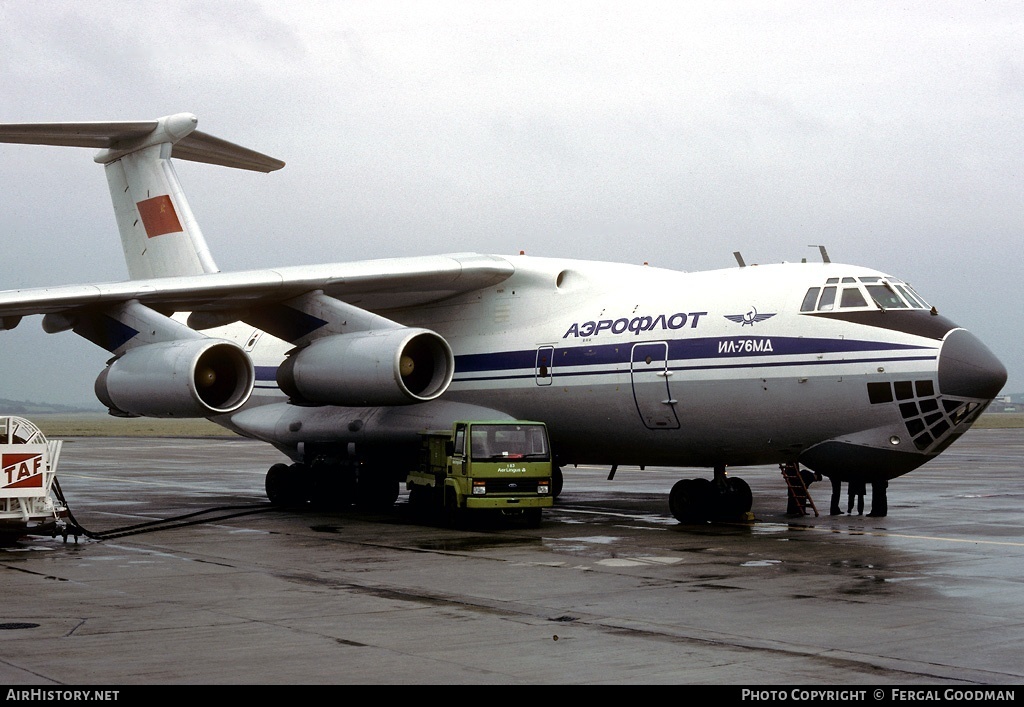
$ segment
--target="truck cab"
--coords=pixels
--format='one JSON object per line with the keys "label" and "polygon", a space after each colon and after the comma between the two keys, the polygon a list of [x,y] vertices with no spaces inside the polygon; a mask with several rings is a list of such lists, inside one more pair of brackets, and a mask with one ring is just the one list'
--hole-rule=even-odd
{"label": "truck cab", "polygon": [[412,509],[419,513],[440,512],[451,521],[469,511],[489,512],[521,517],[534,526],[540,523],[542,509],[553,504],[552,485],[552,460],[546,426],[540,422],[517,420],[513,421],[458,421],[449,429],[422,432],[423,443],[419,468],[409,473],[406,482]]}

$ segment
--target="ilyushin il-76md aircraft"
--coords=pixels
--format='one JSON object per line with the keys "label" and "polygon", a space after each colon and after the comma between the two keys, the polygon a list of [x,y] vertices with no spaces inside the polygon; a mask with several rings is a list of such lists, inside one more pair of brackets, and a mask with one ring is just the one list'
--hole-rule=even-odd
{"label": "ilyushin il-76md aircraft", "polygon": [[107,177],[130,280],[0,292],[1,328],[12,329],[27,315],[41,315],[45,332],[73,331],[113,354],[95,382],[96,395],[113,415],[209,419],[237,433],[272,444],[291,460],[271,467],[266,481],[270,500],[335,494],[339,503],[394,504],[404,475],[415,466],[423,430],[449,427],[457,420],[535,420],[547,423],[556,469],[552,487],[561,489],[560,467],[568,465],[703,467],[708,475],[679,481],[668,494],[671,513],[686,522],[749,512],[752,502],[750,486],[727,472],[730,465],[798,465],[837,479],[890,480],[927,463],[966,431],[1006,383],[1006,368],[976,336],[947,319],[905,281],[874,269],[830,262],[800,262],[744,266],[704,272],[680,272],[637,264],[461,253],[234,272],[219,271],[175,174],[173,158],[266,172],[284,167],[283,162],[198,131],[195,115],[179,114],[148,121],[0,125],[0,142],[92,147]]}

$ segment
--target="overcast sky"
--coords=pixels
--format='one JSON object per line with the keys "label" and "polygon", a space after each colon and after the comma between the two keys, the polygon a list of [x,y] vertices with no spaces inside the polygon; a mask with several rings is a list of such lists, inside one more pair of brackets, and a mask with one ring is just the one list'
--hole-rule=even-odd
{"label": "overcast sky", "polygon": [[[687,270],[732,267],[736,249],[752,264],[818,257],[808,244],[825,244],[833,261],[875,267],[911,282],[940,312],[976,333],[1010,369],[1005,393],[1024,392],[1020,307],[1024,268],[1024,4],[1017,2],[595,2],[348,2],[0,0],[0,122],[150,119],[183,111],[199,116],[199,129],[285,160],[286,169],[267,175],[178,162],[178,174],[219,266],[229,270],[459,251],[615,260]],[[104,174],[88,149],[0,145],[0,290],[127,278]],[[109,354],[71,334],[44,335],[37,316],[0,335],[1,398],[96,405],[91,386]]]}

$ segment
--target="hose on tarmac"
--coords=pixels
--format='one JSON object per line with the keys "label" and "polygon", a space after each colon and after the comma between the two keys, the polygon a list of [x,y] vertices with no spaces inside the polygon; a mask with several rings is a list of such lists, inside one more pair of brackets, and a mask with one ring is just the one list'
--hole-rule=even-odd
{"label": "hose on tarmac", "polygon": [[[63,535],[65,542],[70,535],[76,540],[80,535],[95,540],[104,540],[157,531],[215,522],[243,516],[277,510],[277,507],[269,503],[215,507],[166,519],[159,519],[99,532],[87,530],[75,518],[58,482],[55,477],[53,484],[55,495],[67,510],[68,525],[61,531],[53,533]],[[223,515],[210,515],[219,513]]]}

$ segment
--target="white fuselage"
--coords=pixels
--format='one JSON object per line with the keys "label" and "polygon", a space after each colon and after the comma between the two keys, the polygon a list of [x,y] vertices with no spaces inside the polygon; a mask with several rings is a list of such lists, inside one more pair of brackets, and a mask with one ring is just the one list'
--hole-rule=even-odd
{"label": "white fuselage", "polygon": [[[172,166],[172,157],[265,172],[281,169],[284,162],[198,131],[196,115],[181,112],[154,120],[0,125],[0,142],[99,147],[94,159],[104,167],[131,280],[0,293],[0,329],[15,328],[24,316],[41,314],[46,332],[72,330],[113,354],[94,388],[112,414],[160,417],[206,416],[240,433],[269,442],[293,459],[300,475],[312,468],[377,468],[398,478],[414,464],[421,431],[448,427],[456,420],[532,419],[547,423],[558,463],[712,466],[720,483],[728,464],[799,463],[837,478],[889,478],[905,473],[937,454],[967,429],[1006,381],[1006,368],[971,334],[940,316],[905,283],[869,269],[826,262],[766,265],[691,274],[635,265],[463,253],[220,273]],[[694,506],[692,488],[673,494],[679,508]],[[745,501],[749,489],[716,484]],[[749,510],[744,502],[727,504],[732,512]],[[172,319],[168,312],[189,312],[187,319]]]}
{"label": "white fuselage", "polygon": [[[446,338],[455,355],[455,375],[443,401],[468,403],[515,417],[547,422],[560,463],[702,466],[768,463],[798,458],[804,451],[829,440],[872,448],[929,451],[928,446],[916,449],[897,405],[871,404],[867,384],[928,381],[936,388],[942,339],[799,311],[806,292],[832,278],[886,277],[875,270],[838,264],[782,264],[690,273],[639,266],[517,257],[511,259],[516,273],[498,286],[422,306],[379,313],[403,325],[428,328]],[[247,425],[240,430],[287,448],[311,440],[326,442],[327,429],[336,428],[339,443],[355,439],[345,423],[371,420],[374,410],[276,409],[275,424]],[[282,402],[272,374],[289,345],[264,335],[252,353],[261,373],[251,405]],[[935,316],[922,309],[912,314],[924,318]],[[877,305],[860,308],[873,317]]]}

